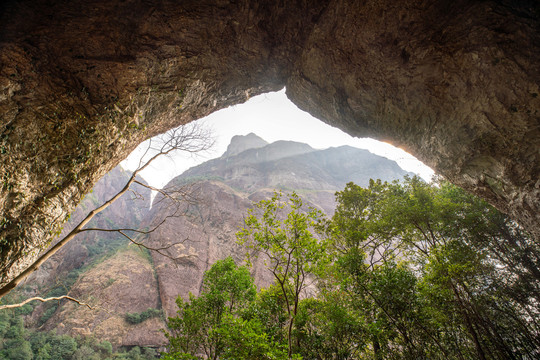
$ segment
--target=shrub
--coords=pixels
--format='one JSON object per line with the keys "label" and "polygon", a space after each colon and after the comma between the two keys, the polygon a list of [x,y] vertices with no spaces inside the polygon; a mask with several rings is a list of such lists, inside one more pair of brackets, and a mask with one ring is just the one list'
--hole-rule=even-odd
{"label": "shrub", "polygon": [[149,319],[154,317],[158,317],[162,315],[162,310],[153,308],[148,308],[148,309],[142,312],[138,313],[127,313],[125,316],[125,320],[130,324],[138,324],[143,322]]}

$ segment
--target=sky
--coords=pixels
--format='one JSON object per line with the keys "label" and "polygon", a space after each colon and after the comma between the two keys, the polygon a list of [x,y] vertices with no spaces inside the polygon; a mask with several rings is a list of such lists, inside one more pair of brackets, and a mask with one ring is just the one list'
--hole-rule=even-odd
{"label": "sky", "polygon": [[[355,138],[338,129],[326,124],[307,113],[299,109],[287,98],[284,89],[277,92],[268,93],[251,98],[247,102],[218,111],[202,119],[197,120],[197,124],[211,132],[214,143],[211,149],[197,154],[177,153],[170,157],[162,157],[150,165],[141,175],[151,186],[162,188],[173,178],[191,167],[214,158],[220,157],[226,150],[231,138],[235,135],[243,135],[254,133],[270,143],[280,140],[290,140],[309,144],[312,148],[321,149],[349,145],[357,148],[366,149],[373,153],[395,161],[405,170],[416,173],[429,182],[434,173],[431,169],[406,152],[387,143],[368,138]],[[139,162],[141,155],[148,146],[148,142],[143,142],[127,159],[122,162],[123,167],[130,170],[135,170]]]}

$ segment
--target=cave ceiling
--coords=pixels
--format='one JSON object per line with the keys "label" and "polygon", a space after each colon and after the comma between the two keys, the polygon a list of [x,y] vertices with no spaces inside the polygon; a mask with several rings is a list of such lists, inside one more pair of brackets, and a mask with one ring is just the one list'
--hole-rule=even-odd
{"label": "cave ceiling", "polygon": [[319,1],[214,1],[72,0],[68,1],[20,0],[0,4],[0,208],[0,278],[5,282],[35,257],[37,251],[51,240],[68,214],[99,178],[126,157],[143,140],[177,126],[196,120],[224,107],[244,102],[252,96],[286,87],[288,97],[300,108],[354,136],[367,136],[392,143],[408,151],[454,183],[482,197],[517,220],[536,237],[540,239],[540,80],[540,13],[538,1],[349,1],[345,0]]}

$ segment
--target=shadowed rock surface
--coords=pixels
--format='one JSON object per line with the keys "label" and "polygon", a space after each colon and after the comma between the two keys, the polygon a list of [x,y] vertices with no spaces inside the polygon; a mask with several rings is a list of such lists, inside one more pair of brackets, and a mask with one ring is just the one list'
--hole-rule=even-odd
{"label": "shadowed rock surface", "polygon": [[287,87],[288,97],[303,110],[355,136],[371,136],[402,147],[453,182],[487,199],[490,203],[514,217],[540,239],[540,87],[540,4],[532,0],[446,1],[442,0],[302,1],[242,1],[43,0],[7,0],[0,5],[0,178],[2,182],[0,193],[0,276],[3,283],[21,270],[52,237],[64,219],[100,177],[115,166],[142,140],[230,105],[240,103],[254,95]]}
{"label": "shadowed rock surface", "polygon": [[[160,317],[146,321],[142,324],[132,325],[125,321],[126,314],[145,311],[149,308],[161,308],[156,279],[152,262],[148,254],[133,246],[129,246],[129,241],[120,234],[94,231],[79,234],[33,273],[18,291],[26,297],[35,296],[48,296],[68,294],[92,306],[94,310],[63,300],[59,307],[52,303],[38,304],[26,322],[27,326],[47,330],[54,330],[59,334],[93,336],[98,339],[106,339],[117,346],[145,346],[149,344],[157,346],[166,342],[160,330],[165,325]],[[142,223],[149,213],[150,205],[150,190],[135,184],[132,192],[128,192],[92,220],[87,227],[107,229],[124,228],[140,229]],[[129,179],[131,173],[118,166],[103,177],[75,210],[60,236],[64,236],[92,210],[116,194]],[[137,179],[144,183],[144,179]]]}

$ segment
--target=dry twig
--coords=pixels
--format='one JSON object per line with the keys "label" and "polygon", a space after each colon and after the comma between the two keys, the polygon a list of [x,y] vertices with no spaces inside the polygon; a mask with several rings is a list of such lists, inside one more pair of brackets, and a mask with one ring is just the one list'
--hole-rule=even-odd
{"label": "dry twig", "polygon": [[39,297],[34,297],[27,299],[20,303],[15,304],[3,305],[0,306],[0,310],[16,308],[21,307],[25,305],[30,302],[35,301],[45,302],[65,299],[76,303],[83,306],[87,306],[89,309],[93,310],[93,308],[88,304],[69,296],[65,295],[62,295],[64,296],[45,298]]}

